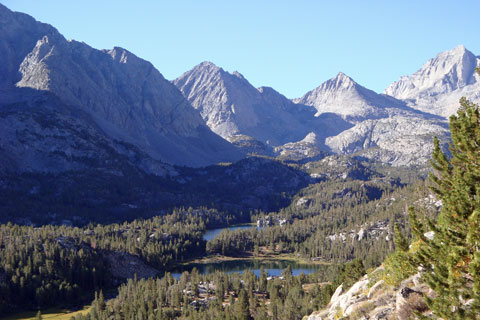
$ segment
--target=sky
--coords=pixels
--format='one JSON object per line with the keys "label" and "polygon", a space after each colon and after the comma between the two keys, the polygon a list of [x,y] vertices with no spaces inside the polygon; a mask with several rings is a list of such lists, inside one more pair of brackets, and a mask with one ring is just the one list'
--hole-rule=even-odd
{"label": "sky", "polygon": [[57,28],[66,38],[84,42],[97,49],[109,49],[115,46],[120,46],[149,61],[170,81],[203,61],[210,61],[230,72],[239,71],[256,87],[269,85],[289,98],[299,97],[341,71],[362,85],[380,93],[391,83],[401,76],[415,72],[429,59],[441,52],[462,44],[476,55],[480,55],[480,1],[476,0],[355,1],[339,0],[334,1],[310,0],[285,1],[281,0],[244,0],[240,1],[216,0],[127,1],[95,0],[70,1],[62,0],[0,0],[0,2],[12,10],[26,13]]}

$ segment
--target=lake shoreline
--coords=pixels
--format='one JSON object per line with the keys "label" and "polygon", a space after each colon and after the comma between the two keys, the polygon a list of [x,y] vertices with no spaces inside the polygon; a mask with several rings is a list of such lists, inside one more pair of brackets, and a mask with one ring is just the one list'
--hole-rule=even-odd
{"label": "lake shoreline", "polygon": [[213,255],[209,255],[202,257],[186,261],[178,264],[178,266],[187,266],[193,264],[205,264],[218,263],[232,261],[246,261],[244,260],[253,261],[266,261],[270,262],[279,261],[289,261],[297,263],[300,265],[326,265],[333,264],[332,262],[320,261],[316,261],[299,257],[294,256],[294,254],[288,253],[275,253],[263,250],[257,255],[252,252],[246,252],[242,255],[232,256],[226,256],[218,254]]}

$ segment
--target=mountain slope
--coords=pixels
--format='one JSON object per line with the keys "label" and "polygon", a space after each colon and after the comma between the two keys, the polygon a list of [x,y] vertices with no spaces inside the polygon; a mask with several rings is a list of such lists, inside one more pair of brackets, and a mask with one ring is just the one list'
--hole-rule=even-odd
{"label": "mountain slope", "polygon": [[336,77],[332,78],[295,101],[304,104],[314,106],[317,110],[316,117],[334,114],[340,116],[352,125],[339,133],[326,135],[324,145],[332,152],[338,154],[358,154],[376,160],[395,165],[416,165],[425,163],[430,157],[432,149],[432,142],[433,136],[437,136],[443,141],[448,140],[448,132],[446,124],[441,117],[416,110],[406,105],[406,103],[386,95],[378,94],[361,86],[351,78],[340,72]]}
{"label": "mountain slope", "polygon": [[137,147],[126,142],[113,139],[105,135],[89,114],[65,104],[49,92],[39,93],[29,89],[20,89],[15,93],[22,96],[8,97],[15,103],[0,103],[0,171],[23,172],[40,172],[57,173],[65,171],[94,169],[106,173],[122,176],[139,170],[157,175],[176,175],[175,170],[169,165],[153,159]]}
{"label": "mountain slope", "polygon": [[404,100],[413,108],[424,111],[447,117],[455,113],[458,107],[458,102],[461,97],[464,96],[475,101],[480,101],[480,97],[478,94],[480,87],[480,76],[474,72],[475,68],[480,65],[480,58],[469,51],[461,44],[451,50],[440,53],[434,58],[425,63],[422,68],[410,76],[404,76],[385,89],[384,93],[393,97]]}
{"label": "mountain slope", "polygon": [[295,102],[315,107],[317,111],[316,115],[318,116],[324,113],[333,113],[341,115],[345,119],[352,122],[357,122],[367,119],[387,117],[394,109],[397,113],[405,107],[403,102],[391,98],[383,95],[380,95],[358,84],[351,78],[340,72],[333,78],[324,82],[318,87],[308,92],[300,98],[294,100]]}
{"label": "mountain slope", "polygon": [[215,132],[225,138],[240,134],[252,137],[260,141],[274,146],[288,142],[302,139],[309,132],[305,122],[313,118],[314,109],[301,105],[296,105],[279,93],[268,87],[254,88],[239,72],[229,73],[210,62],[203,62],[173,81],[192,105],[199,111],[207,125]]}
{"label": "mountain slope", "polygon": [[5,6],[0,6],[0,18],[10,23],[1,25],[0,35],[6,40],[0,48],[0,57],[4,58],[2,64],[7,72],[8,78],[2,81],[2,90],[15,91],[14,83],[18,87],[51,92],[67,105],[72,106],[88,114],[104,134],[110,138],[129,143],[139,148],[154,159],[174,164],[197,166],[238,159],[243,156],[233,146],[210,131],[204,124],[200,117],[177,89],[158,72],[151,64],[120,48],[102,51],[94,49],[83,43],[67,40],[52,27],[37,22],[32,18],[22,14],[10,12]]}
{"label": "mountain slope", "polygon": [[433,137],[437,136],[443,145],[449,140],[448,127],[446,123],[442,121],[418,116],[408,115],[397,115],[380,119],[371,119],[363,121],[336,136],[327,138],[325,143],[334,152],[338,154],[358,154],[374,160],[395,165],[396,166],[421,165],[426,163],[430,159],[433,149]]}
{"label": "mountain slope", "polygon": [[281,146],[275,147],[274,152],[278,154],[277,158],[283,160],[304,161],[310,161],[322,158],[327,154],[324,150],[324,143],[321,138],[320,140],[314,132],[310,132],[310,133],[306,135],[304,139],[300,140],[301,141],[287,143]]}

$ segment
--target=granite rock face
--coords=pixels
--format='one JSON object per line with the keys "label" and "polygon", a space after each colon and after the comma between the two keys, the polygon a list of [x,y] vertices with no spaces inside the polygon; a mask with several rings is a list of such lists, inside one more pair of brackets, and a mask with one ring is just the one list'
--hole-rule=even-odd
{"label": "granite rock face", "polygon": [[475,102],[480,101],[480,76],[475,73],[475,68],[480,66],[480,58],[476,56],[462,45],[460,45],[451,50],[440,53],[434,58],[425,63],[419,70],[410,76],[404,76],[389,86],[384,93],[393,97],[406,101],[408,105],[419,110],[447,117],[455,113],[459,106],[458,102],[460,98],[464,96]]}
{"label": "granite rock face", "polygon": [[359,85],[354,80],[340,72],[336,77],[332,78],[295,101],[317,108],[316,117],[333,114],[337,115],[349,123],[350,127],[337,134],[326,135],[324,143],[328,150],[337,154],[357,154],[372,159],[398,166],[405,165],[422,165],[430,158],[433,147],[433,136],[437,136],[443,141],[448,139],[448,128],[444,118],[420,111],[408,106],[405,102],[383,94],[378,94]]}
{"label": "granite rock face", "polygon": [[351,78],[341,72],[333,78],[324,82],[318,87],[308,92],[300,98],[294,100],[295,102],[315,107],[317,111],[316,116],[326,113],[334,113],[340,115],[350,122],[357,122],[368,119],[387,117],[390,113],[395,112],[404,107],[403,102],[384,95],[380,95],[358,84]]}
{"label": "granite rock face", "polygon": [[[202,166],[219,162],[230,162],[243,158],[246,153],[274,156],[287,160],[304,161],[321,157],[327,152],[338,154],[354,154],[394,165],[423,165],[430,159],[433,136],[438,136],[443,144],[449,141],[447,117],[457,110],[459,97],[464,96],[474,101],[480,101],[480,77],[473,70],[480,65],[480,58],[461,46],[439,54],[411,76],[402,78],[388,87],[383,94],[378,94],[360,85],[342,72],[296,100],[290,100],[270,87],[255,88],[238,72],[229,73],[210,62],[203,62],[173,81],[167,81],[153,65],[124,49],[116,47],[110,50],[97,50],[81,42],[67,40],[53,27],[36,21],[27,15],[10,11],[0,4],[0,72],[5,75],[0,80],[0,110],[15,111],[11,107],[14,103],[27,104],[31,109],[33,96],[47,92],[52,95],[41,98],[53,100],[42,105],[61,105],[72,117],[82,113],[83,118],[71,119],[96,128],[96,132],[112,143],[118,141],[132,146],[137,149],[142,159],[150,158],[150,162],[192,166]],[[0,167],[22,167],[17,155],[21,154],[20,145],[10,146],[9,155]],[[14,134],[17,125],[24,126],[10,117],[4,130]],[[27,89],[29,98],[23,98]]]}
{"label": "granite rock face", "polygon": [[278,158],[282,160],[291,160],[296,161],[309,160],[307,161],[318,160],[326,156],[328,154],[323,150],[325,150],[323,142],[314,132],[311,132],[305,136],[305,138],[297,142],[292,142],[276,147],[275,147],[274,151]]}
{"label": "granite rock face", "polygon": [[[444,118],[412,108],[406,102],[384,94],[378,94],[361,86],[345,74],[341,73],[306,94],[301,98],[291,101],[269,87],[254,88],[238,71],[231,74],[210,62],[204,62],[177,78],[174,83],[182,92],[195,108],[199,110],[206,124],[213,130],[230,141],[234,141],[248,152],[255,150],[259,153],[267,155],[273,154],[282,160],[306,161],[323,157],[326,152],[332,152],[338,154],[357,154],[394,165],[420,165],[426,163],[431,156],[433,136],[437,136],[442,140],[448,141],[448,129]],[[266,146],[266,150],[259,147],[262,143]]]}
{"label": "granite rock face", "polygon": [[[97,50],[77,41],[68,41],[52,27],[38,22],[26,15],[13,12],[0,5],[1,24],[0,28],[2,67],[7,75],[0,83],[2,92],[14,92],[20,88],[28,88],[39,93],[43,91],[50,92],[63,103],[88,115],[90,119],[107,138],[128,143],[138,148],[153,160],[182,165],[197,166],[240,159],[242,155],[235,147],[209,130],[204,124],[200,116],[184,98],[182,94],[154,68],[152,64],[135,56],[126,50],[117,47],[110,50]],[[3,99],[0,104],[5,105],[7,101]]]}
{"label": "granite rock face", "polygon": [[[420,281],[420,274],[418,273],[402,281],[398,286],[387,285],[384,280],[373,281],[366,275],[355,283],[346,291],[343,290],[343,285],[339,286],[335,292],[326,308],[322,310],[313,312],[312,314],[303,318],[305,320],[324,320],[347,319],[378,320],[383,319],[396,319],[401,320],[413,318],[415,312],[419,312],[430,319],[431,314],[426,307],[424,299],[424,294],[432,298],[432,293],[428,286]],[[383,272],[383,266],[381,266],[371,273]]]}
{"label": "granite rock face", "polygon": [[[328,151],[338,154],[355,154],[394,165],[423,165],[431,158],[433,136],[437,136],[445,146],[449,139],[448,122],[447,117],[457,110],[460,97],[465,96],[474,101],[480,101],[480,77],[473,71],[480,63],[480,58],[460,46],[449,51],[441,53],[410,77],[404,77],[387,88],[383,94],[378,94],[358,84],[351,78],[341,72],[300,98],[292,100],[297,104],[297,109],[284,97],[270,88],[254,89],[238,71],[231,74],[209,62],[203,63],[173,81],[196,109],[200,110],[203,119],[212,130],[227,138],[237,135],[247,136],[266,144],[276,156],[283,159],[306,160],[316,153]],[[304,140],[307,135],[315,136],[315,144]]]}
{"label": "granite rock face", "polygon": [[203,62],[173,81],[193,107],[199,110],[206,124],[215,132],[225,138],[229,138],[235,135],[249,136],[270,146],[277,146],[289,142],[301,140],[308,133],[313,121],[320,122],[313,117],[315,109],[302,105],[294,103],[270,87],[255,88],[238,72],[229,73],[210,62]]}
{"label": "granite rock face", "polygon": [[344,154],[359,154],[371,159],[374,159],[384,163],[389,163],[397,165],[419,165],[424,164],[426,160],[430,158],[433,150],[433,137],[437,136],[443,143],[449,140],[448,128],[445,122],[440,120],[435,120],[417,116],[400,115],[396,115],[386,118],[365,120],[336,136],[327,138],[326,143],[335,153]]}
{"label": "granite rock face", "polygon": [[0,3],[0,6],[0,72],[0,89],[8,86],[12,86],[21,79],[21,75],[19,71],[19,67],[24,58],[33,50],[37,41],[43,37],[58,34],[58,31],[50,25],[38,22],[33,18],[26,14],[11,11]]}
{"label": "granite rock face", "polygon": [[65,104],[49,92],[38,93],[24,88],[19,96],[13,99],[15,103],[0,105],[0,153],[2,160],[0,164],[0,171],[57,173],[65,171],[73,171],[93,169],[123,177],[126,172],[136,172],[141,171],[161,176],[168,175],[176,175],[176,171],[172,166],[153,159],[135,145],[111,138],[105,134],[88,113],[82,111]]}

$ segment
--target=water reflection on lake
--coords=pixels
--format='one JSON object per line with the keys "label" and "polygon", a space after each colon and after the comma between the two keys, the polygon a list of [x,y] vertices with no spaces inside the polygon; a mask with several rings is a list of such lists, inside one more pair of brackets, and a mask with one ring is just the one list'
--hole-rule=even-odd
{"label": "water reflection on lake", "polygon": [[202,274],[209,274],[218,271],[229,273],[237,272],[241,273],[248,270],[259,276],[260,274],[260,269],[262,266],[269,276],[280,276],[283,270],[290,266],[293,275],[295,276],[299,275],[303,272],[305,274],[313,273],[319,270],[325,270],[329,267],[328,265],[314,264],[302,264],[289,260],[269,260],[265,261],[259,260],[235,260],[231,261],[226,261],[210,263],[192,263],[184,266],[180,266],[171,271],[173,277],[179,278],[182,272],[186,271],[191,272],[194,267]]}

